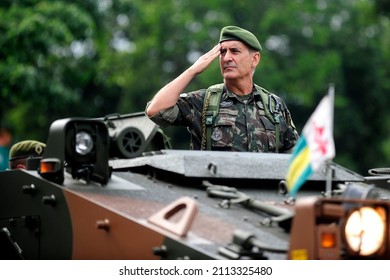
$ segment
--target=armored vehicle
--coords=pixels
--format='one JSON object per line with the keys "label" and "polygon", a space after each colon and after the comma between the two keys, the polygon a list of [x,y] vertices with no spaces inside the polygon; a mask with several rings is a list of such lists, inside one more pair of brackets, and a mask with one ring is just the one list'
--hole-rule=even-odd
{"label": "armored vehicle", "polygon": [[284,180],[291,155],[284,154],[219,152],[215,151],[189,151],[172,149],[162,130],[141,113],[124,115],[112,115],[98,119],[75,118],[57,120],[51,125],[43,158],[30,158],[26,169],[8,170],[0,173],[0,258],[7,259],[235,259],[390,259],[390,223],[389,176],[386,168],[371,169],[369,176],[363,176],[335,163],[320,168],[303,186],[294,200],[288,197]]}

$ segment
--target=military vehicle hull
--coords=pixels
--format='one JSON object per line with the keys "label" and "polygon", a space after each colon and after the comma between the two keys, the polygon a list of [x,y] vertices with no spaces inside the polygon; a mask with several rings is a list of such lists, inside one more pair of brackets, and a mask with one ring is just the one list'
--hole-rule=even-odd
{"label": "military vehicle hull", "polygon": [[[129,158],[107,157],[105,166],[102,157],[89,157],[88,165],[76,170],[80,165],[71,161],[68,156],[75,158],[73,153],[58,148],[62,141],[68,148],[70,136],[81,121],[83,127],[93,126],[100,136],[112,142],[113,132],[108,133],[103,126],[95,126],[94,122],[105,123],[100,120],[68,120],[53,126],[57,131],[71,127],[67,132],[58,132],[56,137],[47,139],[48,148],[41,162],[45,164],[55,162],[53,172],[47,174],[43,164],[38,170],[9,170],[0,173],[0,244],[3,249],[0,255],[3,259],[256,259],[291,259],[292,242],[305,231],[305,226],[293,226],[296,218],[298,200],[305,197],[323,198],[339,200],[346,192],[343,187],[353,185],[360,186],[359,197],[353,196],[354,202],[369,198],[368,194],[372,192],[371,180],[334,163],[324,166],[305,183],[295,200],[289,199],[283,183],[291,155],[200,151],[189,151],[166,149],[141,153],[132,150],[136,156]],[[333,254],[319,254],[306,243],[297,248],[311,251],[304,256],[311,259],[328,258],[356,258],[356,254],[348,255],[344,247],[333,248]],[[319,213],[307,215],[315,232],[319,221],[332,224],[340,223],[347,211],[337,211],[337,220],[323,219]],[[380,255],[370,255],[363,258],[389,258],[389,241],[385,242]],[[373,203],[388,197],[387,185],[383,184]],[[326,194],[326,188],[331,169],[331,194]],[[150,135],[142,135],[139,139],[150,139]],[[87,162],[86,158],[78,158],[83,165]],[[155,133],[156,129],[151,125],[148,131]],[[387,211],[390,207],[386,204],[382,207]],[[316,233],[306,231],[311,237]],[[101,146],[95,151],[101,154]],[[102,145],[108,151],[110,147]]]}

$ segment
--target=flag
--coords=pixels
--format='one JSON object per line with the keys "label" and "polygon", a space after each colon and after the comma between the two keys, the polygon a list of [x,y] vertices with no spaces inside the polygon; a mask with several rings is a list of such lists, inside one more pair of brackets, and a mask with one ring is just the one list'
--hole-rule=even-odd
{"label": "flag", "polygon": [[333,124],[334,88],[331,86],[327,95],[322,99],[304,127],[300,137],[294,148],[290,161],[286,177],[287,188],[291,197],[295,197],[298,190],[311,175],[315,171],[327,160],[334,158],[335,154],[335,149],[333,137]]}

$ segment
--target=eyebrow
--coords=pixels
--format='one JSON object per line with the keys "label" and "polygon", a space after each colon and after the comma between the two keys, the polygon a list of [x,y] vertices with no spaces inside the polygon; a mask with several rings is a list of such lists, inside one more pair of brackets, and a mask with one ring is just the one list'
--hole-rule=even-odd
{"label": "eyebrow", "polygon": [[241,51],[241,48],[238,46],[234,46],[232,47],[222,47],[221,46],[220,51],[226,51],[227,49],[232,50],[237,50]]}

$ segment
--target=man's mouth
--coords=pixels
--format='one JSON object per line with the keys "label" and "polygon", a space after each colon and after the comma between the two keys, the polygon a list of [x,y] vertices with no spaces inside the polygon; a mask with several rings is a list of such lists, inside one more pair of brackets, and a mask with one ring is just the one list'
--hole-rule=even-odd
{"label": "man's mouth", "polygon": [[224,65],[224,69],[226,70],[236,68],[234,65]]}

